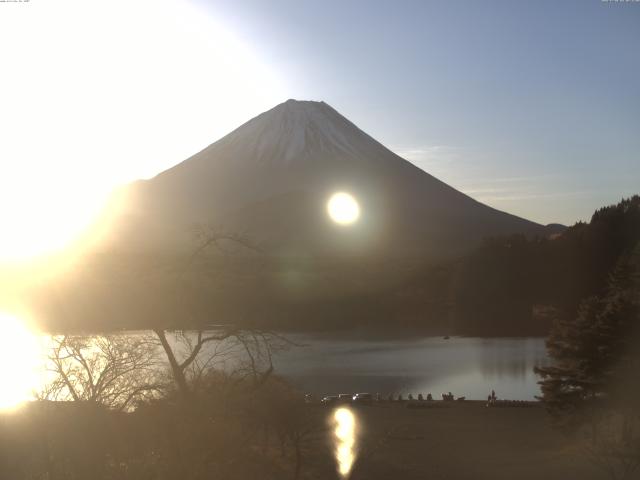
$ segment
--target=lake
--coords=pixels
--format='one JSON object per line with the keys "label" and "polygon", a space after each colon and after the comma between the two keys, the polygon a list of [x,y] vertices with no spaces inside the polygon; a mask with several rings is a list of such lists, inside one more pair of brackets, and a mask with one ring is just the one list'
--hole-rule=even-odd
{"label": "lake", "polygon": [[[390,394],[406,396],[431,393],[436,398],[447,392],[470,399],[486,399],[491,390],[495,390],[500,399],[532,400],[540,393],[533,367],[549,364],[543,338],[525,338],[421,337],[398,339],[362,339],[350,334],[339,336],[326,334],[300,335],[284,335],[299,345],[278,353],[274,358],[275,371],[303,392],[315,395],[362,392],[379,393],[385,398]],[[15,349],[7,351],[20,353],[25,359],[20,368],[15,368],[15,362],[5,362],[7,372],[0,371],[12,387],[3,389],[0,395],[0,410],[16,404],[31,397],[34,390],[39,391],[52,379],[51,374],[44,371],[48,340],[47,336],[40,337],[38,349],[28,340],[29,336],[25,334],[21,341],[14,342]],[[227,351],[228,362],[224,360],[220,365],[233,367],[243,350]],[[203,358],[218,348],[215,343],[209,343],[202,352]],[[177,353],[181,347],[170,334],[168,339]],[[150,332],[130,332],[125,335],[145,335]],[[166,359],[158,346],[160,357]]]}
{"label": "lake", "polygon": [[456,396],[464,396],[468,399],[486,399],[493,388],[500,399],[532,400],[540,393],[533,367],[549,364],[543,338],[487,338],[453,337],[447,340],[439,336],[406,340],[368,340],[344,339],[321,335],[293,337],[297,343],[306,344],[278,354],[275,359],[276,371],[304,392],[316,395],[360,392],[381,393],[385,399],[388,394],[414,395],[431,393],[436,398],[449,391]]}

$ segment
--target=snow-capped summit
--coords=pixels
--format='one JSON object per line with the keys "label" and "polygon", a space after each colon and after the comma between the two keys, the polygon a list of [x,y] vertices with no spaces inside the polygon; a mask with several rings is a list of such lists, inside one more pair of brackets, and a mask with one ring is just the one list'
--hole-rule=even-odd
{"label": "snow-capped summit", "polygon": [[299,101],[291,99],[283,103],[251,120],[227,136],[220,144],[241,149],[257,163],[288,165],[292,162],[309,161],[315,150],[344,155],[359,159],[363,143],[372,142],[371,138],[326,103],[313,101]]}
{"label": "snow-capped summit", "polygon": [[285,167],[317,161],[325,161],[328,156],[345,160],[372,162],[381,161],[376,151],[384,147],[323,101],[301,101],[290,99],[250,120],[185,163],[196,163],[207,158],[229,157],[235,163],[242,161],[244,166],[260,166]]}

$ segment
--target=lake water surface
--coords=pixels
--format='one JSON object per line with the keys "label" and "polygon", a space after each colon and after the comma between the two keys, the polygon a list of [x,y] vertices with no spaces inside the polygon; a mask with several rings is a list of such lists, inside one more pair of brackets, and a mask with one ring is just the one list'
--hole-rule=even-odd
{"label": "lake water surface", "polygon": [[[440,337],[417,337],[402,339],[361,339],[351,335],[338,336],[325,334],[303,335],[284,334],[298,345],[277,353],[274,358],[275,371],[303,392],[319,396],[329,394],[364,392],[379,393],[384,397],[413,394],[416,398],[421,392],[425,398],[428,393],[439,399],[442,393],[451,392],[457,397],[464,396],[468,399],[486,399],[491,390],[495,390],[500,399],[532,400],[540,393],[533,367],[549,364],[543,338],[489,338],[455,337],[448,339]],[[44,370],[41,375],[33,375],[33,382],[17,382],[0,397],[0,409],[28,398],[33,390],[41,390],[52,378]],[[235,368],[236,360],[242,358],[243,350],[228,350],[218,368]],[[45,365],[46,355],[42,353],[33,353],[35,364],[42,365],[34,370],[27,369],[18,376],[29,380],[31,374]],[[185,358],[185,352],[179,352],[185,344],[176,343],[176,337],[169,335],[168,339],[179,357]],[[209,343],[201,353],[203,357],[214,354],[219,347],[214,343]],[[151,332],[129,332],[124,335],[147,335]],[[50,337],[42,337],[42,344],[50,344]],[[158,345],[160,360],[164,354]],[[187,332],[187,338],[196,333]]]}
{"label": "lake water surface", "polygon": [[540,391],[533,367],[548,364],[543,338],[484,338],[456,337],[446,340],[441,337],[433,337],[405,340],[349,340],[319,335],[308,336],[295,336],[295,341],[306,345],[280,353],[275,359],[276,371],[303,391],[316,395],[360,392],[381,393],[385,398],[389,394],[413,395],[430,393],[438,399],[443,392],[448,392],[471,399],[486,399],[493,388],[499,398],[525,400],[532,400]]}

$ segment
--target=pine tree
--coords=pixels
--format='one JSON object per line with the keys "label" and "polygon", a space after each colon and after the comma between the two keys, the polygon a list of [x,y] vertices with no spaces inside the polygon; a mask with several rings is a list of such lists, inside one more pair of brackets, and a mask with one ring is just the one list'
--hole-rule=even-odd
{"label": "pine tree", "polygon": [[547,349],[553,363],[549,366],[535,369],[541,377],[542,398],[558,426],[575,434],[581,434],[590,459],[607,471],[613,479],[628,478],[640,467],[640,394],[635,384],[640,364],[640,342],[638,342],[640,325],[640,243],[633,251],[622,255],[610,276],[605,293],[599,297],[592,297],[582,300],[576,318],[557,320],[547,342]]}

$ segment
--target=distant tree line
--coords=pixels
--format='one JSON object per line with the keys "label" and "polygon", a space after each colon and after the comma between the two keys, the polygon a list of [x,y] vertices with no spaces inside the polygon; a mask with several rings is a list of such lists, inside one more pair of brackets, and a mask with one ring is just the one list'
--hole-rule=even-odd
{"label": "distant tree line", "polygon": [[619,260],[631,251],[640,240],[640,196],[634,196],[617,204],[599,209],[593,215],[589,223],[581,222],[550,238],[529,238],[519,235],[487,239],[481,247],[455,264],[451,270],[450,285],[453,329],[458,333],[486,335],[495,334],[508,335],[547,334],[555,317],[574,318],[584,298],[603,294],[607,288],[609,276]]}
{"label": "distant tree line", "polygon": [[[633,196],[614,205],[598,209],[588,223],[579,222],[561,232],[545,237],[530,237],[515,235],[488,238],[476,249],[461,258],[437,264],[417,264],[413,268],[397,263],[398,275],[393,268],[393,264],[372,268],[370,288],[337,296],[277,303],[271,298],[264,303],[274,312],[268,319],[261,319],[271,326],[301,330],[365,329],[369,333],[384,331],[397,333],[454,334],[486,336],[546,336],[557,318],[574,318],[584,297],[603,294],[607,287],[609,274],[620,259],[640,241],[640,196]],[[357,267],[342,266],[342,279],[352,279],[353,283],[363,280]],[[372,278],[386,275],[393,279],[388,284],[374,283]]]}

